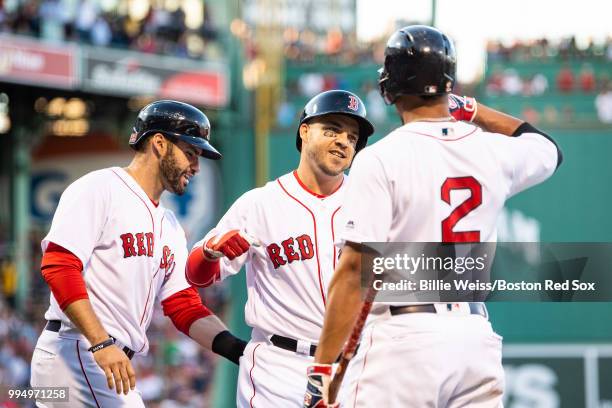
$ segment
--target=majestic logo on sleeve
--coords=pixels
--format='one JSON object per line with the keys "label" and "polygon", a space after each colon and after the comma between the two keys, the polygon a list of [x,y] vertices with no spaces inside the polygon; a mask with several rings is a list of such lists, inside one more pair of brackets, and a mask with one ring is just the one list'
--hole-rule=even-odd
{"label": "majestic logo on sleeve", "polygon": [[283,241],[279,244],[273,243],[267,246],[267,252],[269,257],[272,262],[275,270],[279,267],[295,261],[304,261],[313,258],[314,254],[314,248],[310,236],[304,234],[295,238],[291,237]]}
{"label": "majestic logo on sleeve", "polygon": [[176,264],[174,260],[174,255],[168,246],[164,246],[163,250],[162,257],[160,264],[160,268],[164,273],[164,279],[162,285],[166,283],[174,271]]}
{"label": "majestic logo on sleeve", "polygon": [[124,251],[123,257],[125,258],[137,256],[142,256],[153,257],[154,243],[154,236],[152,232],[148,232],[146,233],[142,232],[137,234],[127,233],[120,235],[122,241],[123,253]]}

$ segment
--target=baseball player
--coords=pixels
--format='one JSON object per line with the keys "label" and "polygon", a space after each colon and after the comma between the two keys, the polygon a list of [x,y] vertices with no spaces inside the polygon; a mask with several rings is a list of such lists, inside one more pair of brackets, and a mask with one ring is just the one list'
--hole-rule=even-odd
{"label": "baseball player", "polygon": [[301,154],[298,168],[261,187],[247,192],[238,199],[219,222],[190,253],[187,269],[188,280],[195,285],[205,286],[237,273],[246,264],[248,300],[245,307],[246,323],[252,327],[252,337],[240,362],[237,396],[237,407],[296,407],[302,405],[304,372],[312,362],[323,321],[323,315],[327,302],[328,283],[337,261],[338,253],[333,245],[342,215],[341,204],[346,182],[344,172],[350,165],[355,154],[365,146],[374,129],[366,117],[366,110],[360,98],[345,90],[333,90],[317,94],[306,104],[297,130],[296,145]]}
{"label": "baseball player", "polygon": [[51,288],[50,306],[45,315],[48,323],[39,338],[32,357],[31,386],[68,387],[69,402],[60,403],[37,402],[38,407],[144,407],[130,360],[135,354],[145,354],[149,346],[146,331],[153,314],[154,302],[158,301],[177,328],[203,346],[237,363],[246,343],[232,336],[221,322],[202,304],[198,292],[186,282],[184,273],[187,251],[185,234],[173,213],[160,204],[160,196],[166,190],[179,195],[184,193],[191,179],[199,170],[198,158],[221,159],[221,154],[209,143],[210,124],[206,115],[193,106],[175,101],[164,100],[150,103],[140,111],[128,144],[137,152],[127,168],[113,167],[91,172],[69,185],[62,195],[49,232],[42,242],[42,275]]}
{"label": "baseball player", "polygon": [[[328,394],[332,367],[360,309],[361,255],[367,251],[365,242],[496,242],[496,219],[508,198],[549,178],[561,162],[561,153],[551,138],[528,123],[477,104],[474,99],[449,95],[454,85],[456,60],[453,43],[437,29],[425,26],[408,26],[394,33],[387,43],[383,68],[379,72],[380,91],[386,103],[395,105],[404,125],[360,153],[353,164],[343,206],[347,222],[337,233],[339,243],[343,244],[342,255],[329,287],[325,320],[315,359],[317,363],[309,368],[305,407],[324,407],[330,404]],[[364,353],[362,365],[352,367],[359,372],[349,398],[341,402],[350,407],[501,407],[504,377],[501,361],[501,337],[492,330],[484,303],[374,304],[384,312],[366,324],[360,349]]]}

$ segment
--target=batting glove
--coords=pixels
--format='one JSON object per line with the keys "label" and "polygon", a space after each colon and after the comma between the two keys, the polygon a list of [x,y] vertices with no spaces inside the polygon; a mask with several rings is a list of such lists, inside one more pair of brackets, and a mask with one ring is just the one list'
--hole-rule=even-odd
{"label": "batting glove", "polygon": [[338,402],[331,404],[329,402],[329,386],[331,381],[332,371],[332,365],[328,364],[315,364],[308,367],[307,372],[308,381],[306,393],[304,399],[304,408],[337,408],[340,406]]}
{"label": "batting glove", "polygon": [[449,111],[452,117],[459,121],[464,121],[473,122],[476,116],[477,112],[477,103],[475,98],[466,96],[458,96],[454,94],[449,94],[448,98],[449,106]]}
{"label": "batting glove", "polygon": [[216,259],[220,258],[224,256],[231,260],[239,256],[248,251],[251,245],[257,245],[256,240],[240,230],[230,230],[232,231],[217,235],[209,239],[203,247],[204,252],[209,258]]}

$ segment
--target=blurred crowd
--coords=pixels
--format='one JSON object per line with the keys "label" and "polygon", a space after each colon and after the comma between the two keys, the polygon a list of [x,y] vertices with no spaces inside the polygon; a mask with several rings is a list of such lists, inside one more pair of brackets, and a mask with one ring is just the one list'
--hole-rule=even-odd
{"label": "blurred crowd", "polygon": [[592,64],[584,62],[578,72],[574,72],[568,63],[560,64],[556,74],[553,85],[549,84],[548,77],[542,72],[521,76],[519,72],[516,68],[509,67],[502,70],[499,65],[495,66],[491,74],[487,77],[486,84],[486,92],[488,96],[505,95],[538,96],[554,90],[566,94],[574,92],[591,93],[607,89],[612,82],[607,71],[596,73],[593,68]]}
{"label": "blurred crowd", "polygon": [[[137,377],[137,385],[147,406],[155,408],[203,407],[212,406],[211,394],[213,377],[218,359],[216,355],[204,349],[176,329],[168,318],[164,316],[161,307],[157,304],[148,333],[150,347],[147,357],[136,356],[132,361]],[[40,332],[45,328],[44,313],[48,305],[49,291],[37,268],[33,268],[31,276],[31,287],[25,305],[18,311],[15,304],[15,266],[9,254],[0,252],[0,348],[0,407],[4,408],[24,406],[22,400],[19,405],[9,400],[6,389],[18,387],[28,387],[30,375],[30,363],[33,350]],[[208,307],[219,315],[223,315],[226,304],[226,294],[223,286],[218,286],[200,291]],[[32,253],[32,266],[40,265],[40,240],[43,234],[33,233],[31,237]],[[0,241],[0,249],[5,244]]]}
{"label": "blurred crowd", "polygon": [[543,61],[553,58],[564,60],[589,59],[595,58],[612,61],[612,35],[603,41],[596,41],[590,38],[585,44],[580,44],[574,35],[557,41],[551,41],[547,38],[543,38],[534,40],[517,40],[510,43],[506,43],[498,41],[489,41],[487,45],[487,58],[489,62],[503,62],[540,60]]}
{"label": "blurred crowd", "polygon": [[109,10],[102,9],[102,3],[98,0],[19,0],[11,3],[13,7],[8,7],[9,2],[0,1],[0,32],[4,32],[35,37],[50,41],[74,41],[95,46],[123,48],[142,52],[200,59],[217,56],[220,52],[220,47],[216,43],[217,33],[208,10],[203,13],[199,27],[191,28],[186,25],[186,11],[181,7],[177,7],[172,10],[162,7],[162,1],[153,5],[143,2],[148,7],[141,14],[129,13],[126,1]]}
{"label": "blurred crowd", "polygon": [[[375,123],[384,123],[388,118],[388,112],[387,107],[379,93],[375,80],[364,80],[359,88],[352,86],[342,74],[303,73],[296,81],[289,81],[285,89],[285,97],[278,107],[277,114],[276,123],[279,128],[290,128],[297,125],[298,118],[300,113],[308,99],[321,92],[333,89],[350,89],[356,92],[364,101],[367,108],[368,118]],[[375,70],[372,76],[376,77]]]}
{"label": "blurred crowd", "polygon": [[[333,89],[348,89],[353,91],[361,97],[366,105],[368,118],[376,124],[384,124],[396,120],[396,114],[394,108],[386,105],[380,94],[377,82],[378,75],[377,71],[378,65],[370,63],[359,68],[359,72],[354,70],[333,73],[307,72],[302,73],[295,79],[288,79],[284,89],[284,98],[277,111],[276,124],[279,128],[290,128],[296,125],[300,114],[306,102],[318,93]],[[457,83],[454,89],[454,93],[474,95],[475,90],[472,85]]]}
{"label": "blurred crowd", "polygon": [[331,63],[344,64],[367,63],[371,62],[382,63],[386,44],[386,37],[370,42],[358,42],[354,35],[345,33],[336,29],[329,30],[325,33],[317,34],[307,29],[299,31],[293,28],[289,28],[284,31],[283,37],[284,41],[284,55],[289,61],[306,62],[320,62],[324,60]]}
{"label": "blurred crowd", "polygon": [[483,89],[486,97],[513,96],[524,98],[522,114],[526,119],[534,123],[543,122],[553,123],[564,122],[568,123],[580,119],[587,121],[597,119],[604,124],[612,124],[612,82],[610,66],[612,66],[612,37],[608,37],[605,41],[596,42],[591,40],[580,46],[574,36],[553,43],[545,38],[526,42],[517,41],[509,45],[498,42],[489,42],[487,49],[488,63],[491,69],[484,82]]}

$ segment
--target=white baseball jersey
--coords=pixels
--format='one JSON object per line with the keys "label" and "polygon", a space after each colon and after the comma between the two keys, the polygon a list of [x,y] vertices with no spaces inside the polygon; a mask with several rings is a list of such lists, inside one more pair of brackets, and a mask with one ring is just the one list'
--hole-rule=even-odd
{"label": "white baseball jersey", "polygon": [[347,221],[339,235],[340,241],[365,242],[496,242],[496,221],[507,199],[517,193],[543,181],[552,175],[557,165],[557,148],[551,141],[537,133],[526,133],[516,138],[485,132],[475,125],[463,122],[412,122],[397,129],[381,140],[360,152],[353,164],[344,207]]}
{"label": "white baseball jersey", "polygon": [[[555,170],[557,163],[557,150],[554,144],[540,134],[528,133],[513,137],[485,132],[471,124],[460,122],[413,122],[399,128],[380,141],[364,149],[355,159],[345,195],[344,209],[346,222],[339,234],[339,242],[496,242],[496,220],[507,198],[548,178]],[[501,406],[504,386],[504,374],[501,362],[502,338],[494,332],[486,317],[470,314],[468,304],[455,304],[451,309],[436,306],[437,313],[408,313],[371,320],[364,333],[360,351],[364,363],[356,371],[357,379],[344,402],[347,407],[372,407],[376,406],[414,408],[427,406],[497,408]],[[378,311],[389,308],[379,304]]]}
{"label": "white baseball jersey", "polygon": [[292,172],[242,195],[231,207],[217,225],[198,245],[215,235],[234,229],[239,229],[254,237],[262,244],[258,247],[251,246],[248,252],[231,261],[227,258],[221,258],[221,278],[236,274],[246,264],[248,300],[245,309],[246,322],[250,326],[264,332],[316,343],[322,327],[328,283],[333,273],[338,256],[334,243],[337,229],[340,225],[340,211],[345,182],[331,195],[322,197],[312,193],[298,180],[296,173]]}
{"label": "white baseball jersey", "polygon": [[[120,167],[113,167],[92,172],[75,181],[63,193],[53,219],[50,231],[42,242],[43,252],[51,241],[65,248],[77,256],[83,264],[83,276],[92,306],[105,329],[122,344],[139,353],[146,353],[148,349],[146,331],[151,319],[155,301],[161,301],[173,294],[190,286],[185,279],[184,271],[187,254],[186,239],[183,230],[172,212],[160,205],[154,205],[136,181]],[[62,337],[82,338],[60,308],[51,293],[50,306],[45,315],[46,320],[63,320],[61,333]]]}
{"label": "white baseball jersey", "polygon": [[[240,361],[236,403],[238,407],[268,407],[301,406],[303,402],[306,369],[314,360],[309,354],[310,345],[318,342],[323,323],[328,286],[337,262],[338,253],[334,244],[337,229],[341,224],[341,204],[346,178],[335,192],[327,196],[320,196],[309,191],[299,180],[295,171],[246,193],[237,200],[211,232],[197,246],[216,235],[235,229],[242,230],[259,241],[260,246],[251,246],[248,252],[233,260],[224,257],[220,259],[221,278],[237,274],[245,263],[248,298],[245,308],[246,323],[253,328],[252,337]],[[269,340],[273,334],[304,342],[297,353],[274,346]],[[343,385],[352,384],[352,378],[347,376]]]}

